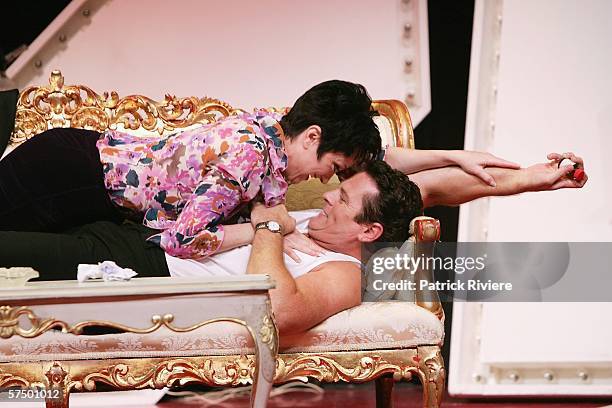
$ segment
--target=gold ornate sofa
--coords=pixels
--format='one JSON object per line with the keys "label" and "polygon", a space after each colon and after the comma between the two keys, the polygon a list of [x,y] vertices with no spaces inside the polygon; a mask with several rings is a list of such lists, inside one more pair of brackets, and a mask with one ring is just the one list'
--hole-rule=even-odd
{"label": "gold ornate sofa", "polygon": [[[31,331],[17,330],[21,325],[14,307],[3,306],[0,298],[0,387],[48,382],[54,365],[65,367],[69,377],[66,381],[68,391],[94,391],[100,382],[121,390],[182,385],[191,382],[215,385],[233,386],[251,383],[253,376],[253,341],[243,327],[222,323],[183,333],[160,329],[150,333],[128,332],[98,335],[75,335],[39,325],[53,316],[33,316]],[[440,407],[445,380],[445,371],[440,349],[444,337],[443,312],[436,292],[417,292],[413,302],[401,301],[368,302],[337,314],[303,334],[281,337],[275,383],[312,378],[326,382],[344,381],[357,383],[376,380],[376,406],[391,406],[391,393],[394,381],[409,380],[415,374],[423,384],[425,407]],[[151,133],[163,134],[207,122],[241,111],[218,99],[193,97],[181,98],[167,96],[160,103],[138,94],[121,98],[115,92],[99,94],[85,86],[66,86],[59,70],[51,74],[49,86],[29,87],[21,92],[17,107],[16,124],[9,148],[13,148],[30,137],[51,127],[78,127],[96,129],[117,128],[140,134]],[[374,101],[373,107],[382,115],[377,119],[385,143],[414,148],[413,132],[407,108],[399,100]],[[422,217],[411,224],[415,255],[430,254],[439,235],[439,223],[434,218]],[[291,188],[287,204],[292,209],[319,207],[322,191],[333,187],[333,182],[326,186],[312,180]],[[432,280],[431,271],[418,270],[415,278]]]}

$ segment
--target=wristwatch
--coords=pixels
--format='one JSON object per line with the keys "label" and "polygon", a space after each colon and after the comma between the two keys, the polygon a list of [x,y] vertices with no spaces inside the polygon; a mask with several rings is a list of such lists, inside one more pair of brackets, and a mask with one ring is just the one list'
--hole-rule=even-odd
{"label": "wristwatch", "polygon": [[282,233],[282,229],[280,224],[278,222],[271,220],[263,222],[256,224],[255,229],[256,231],[262,229],[266,229],[272,232],[278,233]]}

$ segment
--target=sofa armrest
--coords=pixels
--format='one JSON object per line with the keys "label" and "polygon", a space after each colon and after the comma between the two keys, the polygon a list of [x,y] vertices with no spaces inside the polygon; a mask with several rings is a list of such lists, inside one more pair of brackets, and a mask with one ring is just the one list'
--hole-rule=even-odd
{"label": "sofa armrest", "polygon": [[[414,219],[410,225],[410,232],[414,238],[414,257],[433,257],[435,245],[440,236],[440,224],[439,220],[429,217],[422,216]],[[434,314],[442,321],[444,320],[444,312],[437,291],[428,289],[420,289],[418,284],[416,290],[416,304],[428,310]],[[433,268],[429,268],[424,263],[420,263],[421,267],[416,270],[414,278],[417,283],[423,280],[429,282],[434,282],[434,273]]]}

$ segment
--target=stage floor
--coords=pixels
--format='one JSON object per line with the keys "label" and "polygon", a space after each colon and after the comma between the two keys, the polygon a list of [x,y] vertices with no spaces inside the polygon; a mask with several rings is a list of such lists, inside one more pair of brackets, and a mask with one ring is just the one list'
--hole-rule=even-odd
{"label": "stage floor", "polygon": [[[268,408],[346,408],[368,408],[375,407],[375,399],[374,384],[324,384],[325,393],[317,394],[301,391],[293,391],[286,394],[273,396],[268,403]],[[446,396],[441,407],[454,408],[468,407],[479,408],[510,408],[514,407],[535,408],[590,408],[612,406],[612,397],[608,400],[603,399],[591,400],[578,399],[544,400],[504,400],[494,401],[472,400],[462,400]],[[248,407],[248,396],[233,398],[220,403],[211,404],[204,402],[196,403],[183,401],[166,396],[155,408],[198,408],[203,407],[230,408]],[[411,408],[422,407],[422,391],[419,385],[407,383],[403,383],[395,385],[394,396],[394,408]]]}

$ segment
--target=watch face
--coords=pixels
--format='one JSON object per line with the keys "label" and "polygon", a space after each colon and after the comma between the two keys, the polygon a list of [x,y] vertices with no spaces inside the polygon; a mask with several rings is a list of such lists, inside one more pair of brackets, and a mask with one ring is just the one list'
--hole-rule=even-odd
{"label": "watch face", "polygon": [[271,231],[276,232],[280,231],[281,228],[280,227],[279,223],[275,221],[269,221],[268,223],[268,227]]}

